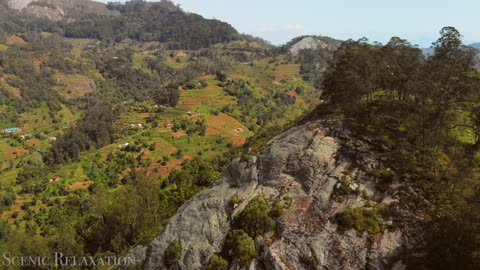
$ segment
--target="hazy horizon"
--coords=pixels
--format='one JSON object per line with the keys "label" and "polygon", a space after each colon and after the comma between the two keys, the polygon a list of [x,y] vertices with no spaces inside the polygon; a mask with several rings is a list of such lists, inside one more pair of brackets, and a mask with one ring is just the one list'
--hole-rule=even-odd
{"label": "hazy horizon", "polygon": [[[347,1],[301,0],[294,2],[283,0],[258,2],[250,0],[238,1],[214,0],[174,0],[174,4],[180,4],[185,11],[197,13],[207,18],[215,18],[229,23],[236,28],[239,32],[260,37],[267,40],[276,45],[283,44],[295,37],[303,35],[322,35],[343,40],[366,37],[371,41],[385,43],[393,36],[398,36],[422,47],[429,47],[438,37],[439,30],[445,26],[455,26],[462,34],[466,44],[480,41],[480,31],[477,31],[474,21],[477,17],[477,12],[480,8],[480,2],[472,0],[449,1],[443,0],[438,1],[428,0],[419,2],[411,0],[399,2],[372,0],[368,3],[355,1]],[[110,1],[104,0],[95,0],[106,3]]]}

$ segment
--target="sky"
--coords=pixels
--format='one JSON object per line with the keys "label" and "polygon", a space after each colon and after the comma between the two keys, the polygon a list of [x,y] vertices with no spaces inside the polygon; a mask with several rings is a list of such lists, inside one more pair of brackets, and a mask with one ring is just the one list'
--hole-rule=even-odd
{"label": "sky", "polygon": [[[175,4],[180,4],[185,11],[197,13],[209,19],[213,18],[228,22],[240,32],[260,37],[265,39],[276,45],[284,44],[293,38],[302,35],[319,35],[328,36],[342,40],[366,37],[371,41],[386,43],[393,36],[404,38],[421,47],[428,47],[438,38],[440,29],[445,26],[455,26],[464,37],[464,43],[480,42],[480,29],[478,25],[480,21],[480,0],[474,0],[240,0],[173,0]],[[110,0],[97,0],[105,3]]]}

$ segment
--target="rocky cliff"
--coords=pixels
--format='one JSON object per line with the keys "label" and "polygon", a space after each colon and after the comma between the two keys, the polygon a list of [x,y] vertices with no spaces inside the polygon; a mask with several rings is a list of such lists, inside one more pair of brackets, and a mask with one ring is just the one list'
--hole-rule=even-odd
{"label": "rocky cliff", "polygon": [[[255,238],[260,257],[250,265],[242,267],[234,263],[230,263],[230,269],[258,269],[259,265],[267,269],[406,269],[399,256],[421,239],[421,235],[413,235],[422,221],[414,211],[405,211],[403,200],[406,188],[393,178],[385,184],[375,172],[386,170],[374,157],[363,143],[353,140],[348,131],[344,130],[338,122],[311,122],[295,128],[275,138],[256,156],[247,161],[235,160],[223,178],[214,186],[196,196],[182,206],[154,241],[148,247],[138,246],[128,254],[137,258],[137,262],[142,262],[145,270],[161,269],[164,265],[163,256],[170,243],[178,239],[184,247],[176,269],[202,269],[213,254],[220,251],[234,219],[256,195],[263,195],[271,205],[276,198],[288,199],[289,205],[277,220],[278,232]],[[351,228],[340,228],[338,215],[349,209],[361,209],[375,211],[383,208],[382,220],[377,220],[379,231],[373,232]],[[232,207],[229,201],[234,194],[242,202]],[[408,225],[401,220],[409,220]]]}
{"label": "rocky cliff", "polygon": [[110,16],[118,15],[118,12],[108,10],[105,4],[89,0],[8,0],[7,2],[9,7],[13,9],[21,10],[27,14],[42,18],[46,18],[52,21],[58,21],[64,19],[74,19],[75,17],[85,13],[98,14]]}
{"label": "rocky cliff", "polygon": [[321,49],[331,51],[335,51],[340,45],[341,42],[332,39],[329,41],[324,40],[321,38],[312,36],[308,36],[299,40],[295,43],[291,45],[289,51],[293,56],[297,56],[300,52],[302,50],[310,50]]}

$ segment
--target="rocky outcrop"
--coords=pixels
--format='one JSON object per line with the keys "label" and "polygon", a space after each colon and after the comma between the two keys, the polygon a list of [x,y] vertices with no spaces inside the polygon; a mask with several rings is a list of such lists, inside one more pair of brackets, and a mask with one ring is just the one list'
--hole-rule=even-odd
{"label": "rocky outcrop", "polygon": [[[143,262],[143,270],[163,269],[163,253],[172,241],[180,240],[183,250],[177,269],[201,269],[208,261],[212,254],[221,250],[225,238],[231,227],[231,222],[256,195],[262,195],[271,203],[277,198],[282,197],[290,202],[283,215],[277,220],[279,230],[276,234],[259,237],[255,240],[261,248],[259,259],[267,269],[404,269],[402,262],[394,258],[406,247],[411,244],[406,234],[408,230],[391,228],[379,233],[371,234],[350,229],[340,233],[335,216],[347,208],[369,207],[374,202],[394,209],[400,205],[399,191],[403,186],[395,183],[396,188],[382,193],[376,187],[376,179],[368,175],[366,171],[381,168],[380,164],[362,143],[354,141],[346,131],[337,123],[311,122],[286,132],[272,140],[259,155],[247,161],[235,160],[223,178],[213,187],[194,197],[179,209],[177,213],[154,241],[147,247],[140,246],[131,251],[129,256],[135,257],[137,262]],[[229,205],[229,200],[235,193],[242,202],[234,208]],[[257,260],[250,265],[250,269],[256,269]],[[240,269],[238,265],[232,264],[230,269]],[[385,224],[392,221],[384,220]]]}
{"label": "rocky outcrop", "polygon": [[54,21],[58,21],[65,19],[73,20],[82,14],[88,13],[105,15],[110,16],[117,16],[119,13],[115,11],[108,10],[105,4],[99,2],[88,0],[8,0],[8,6],[13,9],[21,10],[26,14],[41,18],[45,18]]}
{"label": "rocky outcrop", "polygon": [[326,50],[333,51],[338,47],[340,42],[327,42],[321,39],[316,37],[310,36],[311,37],[306,37],[302,39],[298,42],[292,45],[290,49],[290,53],[294,56],[298,55],[298,54],[301,50],[316,49],[322,49]]}
{"label": "rocky outcrop", "polygon": [[30,15],[32,15],[38,18],[44,18],[54,22],[62,20],[65,16],[65,10],[61,8],[58,6],[52,5],[38,4],[34,2],[23,9],[24,12]]}

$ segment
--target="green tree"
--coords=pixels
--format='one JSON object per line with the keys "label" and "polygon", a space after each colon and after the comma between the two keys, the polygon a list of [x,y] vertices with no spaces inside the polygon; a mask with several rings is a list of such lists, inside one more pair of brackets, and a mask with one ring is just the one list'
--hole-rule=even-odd
{"label": "green tree", "polygon": [[246,232],[252,237],[256,237],[257,235],[261,235],[267,232],[274,230],[275,226],[275,222],[270,216],[270,208],[263,196],[259,195],[250,201],[248,205],[245,208],[235,220],[235,227],[243,229]]}

